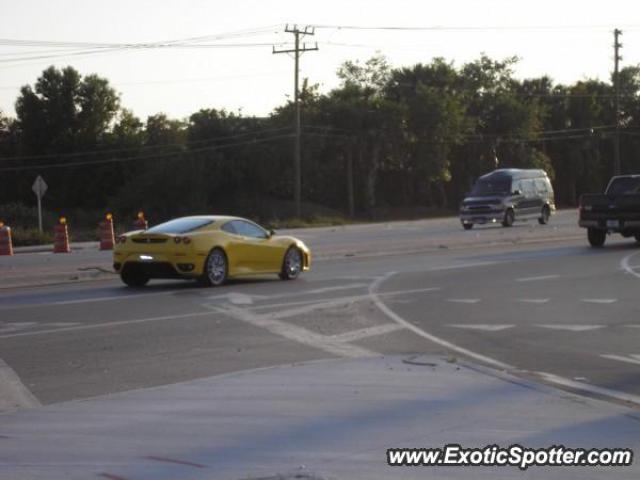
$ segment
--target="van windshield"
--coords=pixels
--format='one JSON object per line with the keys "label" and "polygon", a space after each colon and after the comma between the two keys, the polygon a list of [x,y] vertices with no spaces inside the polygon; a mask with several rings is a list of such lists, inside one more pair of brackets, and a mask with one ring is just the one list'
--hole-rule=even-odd
{"label": "van windshield", "polygon": [[511,179],[506,177],[501,178],[485,179],[481,179],[476,182],[470,194],[472,196],[482,196],[503,195],[511,193]]}

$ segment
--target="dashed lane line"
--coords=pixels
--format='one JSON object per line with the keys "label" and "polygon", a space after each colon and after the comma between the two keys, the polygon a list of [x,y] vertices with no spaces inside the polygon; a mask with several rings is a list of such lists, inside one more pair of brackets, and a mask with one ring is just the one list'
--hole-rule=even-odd
{"label": "dashed lane line", "polygon": [[516,279],[517,282],[527,282],[540,281],[547,280],[556,279],[560,277],[560,275],[545,275],[541,276],[525,277]]}
{"label": "dashed lane line", "polygon": [[479,330],[483,331],[496,332],[512,328],[516,325],[494,324],[448,324],[445,326],[449,327],[463,329]]}
{"label": "dashed lane line", "polygon": [[549,302],[551,298],[521,298],[516,300],[519,301],[517,302],[532,304],[545,304]]}
{"label": "dashed lane line", "polygon": [[605,355],[600,355],[600,357],[612,360],[617,360],[617,361],[640,365],[640,355],[634,354],[626,356],[611,354],[607,354]]}
{"label": "dashed lane line", "polygon": [[474,304],[478,303],[482,300],[478,298],[450,298],[445,300],[448,302],[453,303],[470,304]]}
{"label": "dashed lane line", "polygon": [[580,300],[585,303],[598,304],[603,304],[603,305],[616,303],[618,301],[617,299],[609,298],[585,298]]}
{"label": "dashed lane line", "polygon": [[537,324],[534,326],[541,328],[556,330],[563,330],[575,332],[589,331],[594,330],[601,329],[605,327],[605,325],[587,325],[565,324]]}

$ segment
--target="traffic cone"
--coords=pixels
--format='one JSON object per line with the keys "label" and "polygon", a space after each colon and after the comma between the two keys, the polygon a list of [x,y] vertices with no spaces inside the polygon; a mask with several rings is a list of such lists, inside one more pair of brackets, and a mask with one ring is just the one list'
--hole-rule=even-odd
{"label": "traffic cone", "polygon": [[60,217],[59,224],[54,226],[54,253],[69,253],[70,251],[68,228],[65,217]]}
{"label": "traffic cone", "polygon": [[11,235],[11,231],[10,227],[4,225],[4,223],[0,221],[0,255],[6,255],[10,256],[13,255],[12,239]]}
{"label": "traffic cone", "polygon": [[143,211],[139,211],[137,215],[137,218],[133,223],[134,230],[147,230],[148,228],[148,221],[145,219]]}
{"label": "traffic cone", "polygon": [[114,246],[115,240],[113,222],[113,217],[111,213],[108,213],[103,221],[99,223],[100,239],[100,250],[112,250]]}

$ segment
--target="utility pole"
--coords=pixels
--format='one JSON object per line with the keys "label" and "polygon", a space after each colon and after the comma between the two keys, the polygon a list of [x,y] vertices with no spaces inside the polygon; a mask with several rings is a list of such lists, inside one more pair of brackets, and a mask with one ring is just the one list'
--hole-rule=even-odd
{"label": "utility pole", "polygon": [[620,103],[619,66],[619,62],[622,58],[619,54],[619,49],[623,46],[619,41],[619,37],[622,33],[622,31],[618,29],[614,29],[614,75],[613,82],[614,80],[615,103],[615,127],[614,150],[614,175],[621,175],[620,146],[620,119],[621,115],[620,110]]}
{"label": "utility pole", "polygon": [[301,119],[299,99],[299,57],[303,52],[318,50],[317,42],[314,47],[309,47],[305,44],[300,45],[300,37],[308,35],[314,35],[314,31],[313,27],[306,26],[301,30],[295,24],[291,29],[288,24],[285,29],[285,32],[293,34],[295,39],[294,49],[278,50],[273,46],[273,54],[294,53],[294,153],[294,198],[297,218],[301,216]]}

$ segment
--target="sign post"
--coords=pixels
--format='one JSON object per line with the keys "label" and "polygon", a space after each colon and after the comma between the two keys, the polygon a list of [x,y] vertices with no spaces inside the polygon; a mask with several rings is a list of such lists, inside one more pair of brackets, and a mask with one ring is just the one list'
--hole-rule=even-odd
{"label": "sign post", "polygon": [[38,175],[32,187],[33,192],[37,195],[38,213],[38,220],[39,230],[42,234],[43,230],[42,219],[42,214],[41,199],[45,194],[48,187],[42,176]]}

